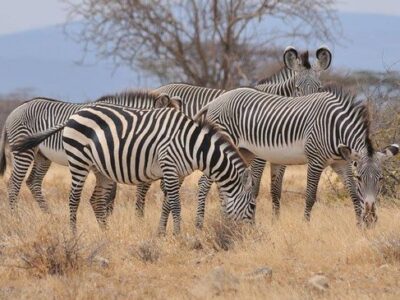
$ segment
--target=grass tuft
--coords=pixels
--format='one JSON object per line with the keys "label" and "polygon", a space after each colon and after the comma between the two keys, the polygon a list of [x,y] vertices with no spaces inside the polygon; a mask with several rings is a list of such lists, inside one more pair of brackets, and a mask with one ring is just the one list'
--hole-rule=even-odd
{"label": "grass tuft", "polygon": [[399,263],[400,261],[400,235],[398,234],[393,234],[389,235],[383,236],[382,237],[374,241],[375,246],[378,252],[384,259],[387,263]]}
{"label": "grass tuft", "polygon": [[76,271],[84,264],[84,260],[82,258],[79,238],[68,238],[58,235],[48,234],[44,236],[38,236],[35,240],[24,245],[15,250],[18,257],[23,264],[21,267],[26,269],[32,273],[39,277],[43,277],[47,275],[64,275],[67,273]]}
{"label": "grass tuft", "polygon": [[137,250],[137,255],[139,259],[146,263],[154,263],[159,260],[161,253],[160,249],[156,241],[154,240],[149,240],[147,241],[143,241],[138,245]]}

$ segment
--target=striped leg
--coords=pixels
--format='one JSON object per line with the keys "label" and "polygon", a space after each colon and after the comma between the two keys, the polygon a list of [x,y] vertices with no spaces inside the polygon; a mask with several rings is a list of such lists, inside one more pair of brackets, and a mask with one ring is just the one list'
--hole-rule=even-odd
{"label": "striped leg", "polygon": [[117,183],[113,182],[113,185],[107,197],[106,203],[107,209],[107,216],[110,216],[113,212],[115,200],[117,187]]}
{"label": "striped leg", "polygon": [[254,188],[253,186],[255,198],[256,197],[257,198],[259,194],[261,183],[261,181],[266,162],[265,160],[259,158],[255,158],[251,163],[251,168],[253,180]]}
{"label": "striped leg", "polygon": [[164,188],[166,193],[166,197],[164,198],[161,217],[160,219],[159,232],[161,235],[165,234],[169,214],[170,210],[172,213],[174,225],[174,234],[176,235],[180,233],[181,206],[179,196],[179,189],[181,184],[179,178],[176,176],[175,178],[172,174],[168,174],[169,176],[164,177]]}
{"label": "striped leg", "polygon": [[115,185],[115,183],[100,173],[95,170],[96,181],[96,185],[93,193],[90,199],[90,203],[95,214],[97,220],[99,224],[102,229],[106,229],[107,225],[106,223],[107,213],[107,202],[110,194]]}
{"label": "striped leg", "polygon": [[198,204],[195,224],[198,229],[200,229],[203,227],[204,221],[205,206],[206,198],[211,187],[212,183],[212,181],[206,176],[204,175],[203,174],[199,180],[198,186],[199,184],[198,199]]}
{"label": "striped leg", "polygon": [[316,197],[318,186],[322,172],[324,168],[324,167],[319,164],[314,164],[310,163],[308,164],[307,179],[306,201],[304,216],[305,220],[308,221],[310,220],[310,216],[312,208],[316,200]]}
{"label": "striped leg", "polygon": [[71,187],[69,199],[70,221],[70,226],[72,231],[75,236],[77,231],[76,220],[77,210],[79,205],[82,191],[85,181],[89,172],[89,166],[76,168],[72,170],[70,166],[72,177]]}
{"label": "striped leg", "polygon": [[280,212],[280,203],[282,187],[284,173],[285,173],[286,166],[273,164],[271,163],[270,167],[271,173],[271,196],[272,200],[273,216],[278,219]]}
{"label": "striped leg", "polygon": [[151,183],[140,183],[137,187],[136,200],[136,215],[141,218],[145,217],[144,216],[144,214],[145,198],[147,193],[151,185]]}
{"label": "striped leg", "polygon": [[42,193],[42,189],[43,179],[47,172],[52,162],[45,157],[39,152],[38,152],[35,158],[33,166],[29,176],[26,182],[27,185],[38,204],[42,211],[49,214],[49,208],[47,203]]}
{"label": "striped leg", "polygon": [[[161,179],[160,184],[160,188],[164,194],[165,198],[167,196],[166,192],[164,179]],[[179,189],[182,186],[184,178],[179,178]]]}
{"label": "striped leg", "polygon": [[345,162],[341,162],[339,163],[335,163],[331,165],[332,169],[338,174],[339,174],[343,181],[352,200],[356,216],[357,222],[357,224],[361,224],[362,220],[361,219],[361,208],[360,199],[358,196],[355,182],[354,181],[352,171],[352,167],[351,163]]}
{"label": "striped leg", "polygon": [[17,199],[21,186],[22,181],[23,181],[30,166],[34,158],[34,150],[33,149],[20,153],[13,153],[13,167],[11,176],[9,180],[8,189],[8,195],[9,203],[11,210],[15,210],[17,207]]}

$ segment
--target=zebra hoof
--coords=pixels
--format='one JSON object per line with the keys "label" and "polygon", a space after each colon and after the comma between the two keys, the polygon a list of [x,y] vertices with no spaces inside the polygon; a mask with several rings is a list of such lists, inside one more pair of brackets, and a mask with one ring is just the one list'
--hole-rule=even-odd
{"label": "zebra hoof", "polygon": [[160,237],[165,237],[166,235],[166,230],[164,229],[159,229],[157,232],[157,236]]}
{"label": "zebra hoof", "polygon": [[201,231],[203,228],[203,222],[199,221],[196,221],[195,225],[196,229]]}

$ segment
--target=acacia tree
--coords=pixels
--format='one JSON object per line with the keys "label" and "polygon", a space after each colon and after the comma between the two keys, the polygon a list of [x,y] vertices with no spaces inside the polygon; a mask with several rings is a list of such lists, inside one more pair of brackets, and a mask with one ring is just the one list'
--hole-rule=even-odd
{"label": "acacia tree", "polygon": [[[158,76],[162,81],[171,80],[185,81],[200,85],[222,88],[229,88],[237,85],[242,81],[253,77],[255,71],[265,55],[273,48],[274,42],[282,38],[299,37],[308,38],[313,37],[325,41],[334,40],[338,23],[334,7],[335,0],[159,0],[87,0],[80,2],[66,0],[69,13],[69,20],[82,20],[84,26],[77,32],[70,32],[67,25],[67,33],[84,45],[85,50],[94,49],[100,59],[112,58],[116,66],[125,65]],[[268,19],[280,20],[280,28],[269,27]]]}

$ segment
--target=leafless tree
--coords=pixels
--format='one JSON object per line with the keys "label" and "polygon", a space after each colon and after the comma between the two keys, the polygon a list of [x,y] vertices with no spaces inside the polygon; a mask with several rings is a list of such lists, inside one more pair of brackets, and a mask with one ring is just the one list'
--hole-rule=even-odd
{"label": "leafless tree", "polygon": [[[81,1],[65,0],[69,12],[68,25],[75,20],[82,20],[84,26],[77,31],[66,29],[68,34],[84,45],[85,50],[95,50],[99,59],[112,58],[116,66],[125,65],[157,76],[163,81],[172,80],[187,81],[199,85],[226,88],[232,87],[252,79],[261,59],[274,47],[275,42],[283,38],[301,37],[306,39],[312,37],[324,41],[331,41],[335,39],[339,23],[334,8],[335,0],[159,0],[89,0]],[[276,23],[277,19],[282,26],[271,26]]]}

